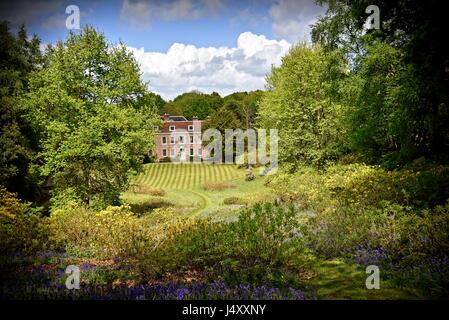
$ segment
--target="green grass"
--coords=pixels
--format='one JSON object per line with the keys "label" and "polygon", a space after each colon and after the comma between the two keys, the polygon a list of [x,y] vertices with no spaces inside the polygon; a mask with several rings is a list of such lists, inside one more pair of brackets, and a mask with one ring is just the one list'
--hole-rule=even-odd
{"label": "green grass", "polygon": [[143,173],[136,178],[135,183],[149,185],[156,188],[185,190],[200,186],[206,182],[218,182],[229,181],[237,179],[244,179],[244,171],[238,169],[233,165],[226,165],[196,164],[183,164],[163,163],[161,164],[150,164],[146,166]]}
{"label": "green grass", "polygon": [[[145,204],[152,208],[160,206],[170,206],[178,211],[180,215],[211,218],[219,221],[236,219],[238,211],[242,208],[242,205],[225,205],[223,202],[225,198],[236,197],[252,203],[259,201],[269,201],[273,199],[272,191],[264,186],[264,178],[258,175],[258,170],[253,171],[257,178],[253,181],[245,181],[245,169],[239,169],[234,165],[184,164],[163,163],[146,165],[144,172],[138,176],[132,183],[162,189],[166,192],[164,196],[157,196],[143,193],[127,192],[122,195],[125,202],[137,204]],[[401,288],[396,288],[386,280],[381,280],[381,290],[368,290],[365,286],[366,275],[362,266],[346,263],[340,260],[323,260],[311,255],[310,271],[314,275],[309,279],[304,281],[314,292],[318,299],[412,299],[421,298],[412,290]],[[205,182],[214,183],[228,183],[233,186],[222,190],[205,190],[203,186]],[[300,217],[302,223],[308,223],[310,212],[303,211]]]}
{"label": "green grass", "polygon": [[[124,201],[130,203],[149,203],[151,207],[158,207],[150,204],[165,203],[169,202],[182,214],[186,214],[191,216],[208,217],[219,220],[236,218],[234,214],[243,205],[224,205],[223,200],[229,197],[239,197],[252,204],[259,199],[270,200],[270,190],[264,186],[264,177],[258,176],[255,169],[256,179],[252,181],[245,181],[245,169],[239,169],[236,165],[198,164],[184,164],[165,163],[161,164],[146,164],[144,171],[134,179],[133,184],[148,186],[165,190],[167,194],[163,197],[158,197],[143,193],[127,192],[123,195]],[[222,190],[205,190],[203,187],[205,183],[223,183],[228,183],[233,186]]]}
{"label": "green grass", "polygon": [[373,300],[422,299],[422,298],[415,290],[407,288],[396,288],[389,280],[383,279],[381,269],[380,276],[380,288],[370,290],[366,288],[365,283],[367,275],[363,267],[359,265],[346,263],[338,259],[324,261],[316,258],[312,268],[315,275],[308,283],[314,289],[318,299],[341,299],[364,300]]}

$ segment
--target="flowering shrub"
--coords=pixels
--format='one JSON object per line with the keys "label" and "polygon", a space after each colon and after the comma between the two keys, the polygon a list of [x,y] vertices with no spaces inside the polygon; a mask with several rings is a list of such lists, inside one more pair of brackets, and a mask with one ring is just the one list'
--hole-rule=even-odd
{"label": "flowering shrub", "polygon": [[41,216],[38,210],[31,208],[29,204],[23,203],[18,200],[15,194],[9,192],[4,188],[0,186],[0,254],[15,252],[26,252],[28,253],[43,250],[50,245],[48,238],[48,219]]}
{"label": "flowering shrub", "polygon": [[292,266],[292,261],[298,258],[303,248],[297,218],[294,210],[281,208],[270,204],[253,206],[242,211],[237,221],[228,223],[224,222],[216,223],[206,220],[191,220],[185,223],[184,228],[172,237],[167,237],[155,251],[149,253],[140,266],[143,272],[149,276],[153,277],[158,274],[175,270],[179,270],[180,266],[184,268],[212,268],[227,263],[233,266],[231,272],[241,276],[234,280],[259,281],[274,270],[278,271]]}
{"label": "flowering shrub", "polygon": [[50,217],[52,233],[55,241],[68,251],[76,255],[84,255],[110,259],[131,259],[141,255],[147,246],[150,247],[148,234],[146,229],[142,224],[138,217],[133,214],[128,206],[110,207],[104,210],[97,212],[91,211],[83,207],[75,205],[55,210]]}
{"label": "flowering shrub", "polygon": [[327,258],[340,257],[365,265],[373,264],[380,265],[394,278],[402,283],[407,282],[422,288],[440,288],[439,295],[449,291],[449,240],[449,205],[446,201],[449,197],[449,166],[439,166],[413,165],[400,170],[388,171],[379,167],[360,164],[333,165],[324,172],[319,173],[309,168],[302,168],[293,174],[281,173],[269,179],[268,183],[276,192],[281,203],[293,204],[297,207],[313,213],[304,225],[305,234],[308,246],[320,255]]}

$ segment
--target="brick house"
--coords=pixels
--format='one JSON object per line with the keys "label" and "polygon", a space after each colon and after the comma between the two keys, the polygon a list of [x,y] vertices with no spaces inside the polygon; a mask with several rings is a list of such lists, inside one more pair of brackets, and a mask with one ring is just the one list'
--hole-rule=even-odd
{"label": "brick house", "polygon": [[171,161],[186,162],[191,160],[198,161],[203,157],[203,151],[201,137],[201,129],[202,121],[195,118],[190,121],[182,116],[173,116],[165,114],[161,117],[163,123],[155,137],[155,149],[153,153],[156,162],[171,160]]}

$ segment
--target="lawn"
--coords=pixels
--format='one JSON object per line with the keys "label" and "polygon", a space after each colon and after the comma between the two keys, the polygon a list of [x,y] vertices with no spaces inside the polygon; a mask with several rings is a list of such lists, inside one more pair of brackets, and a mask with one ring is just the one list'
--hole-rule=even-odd
{"label": "lawn", "polygon": [[[258,170],[254,170],[256,176],[255,180],[245,182],[245,169],[239,168],[235,165],[217,164],[184,164],[163,163],[159,164],[147,164],[143,172],[135,178],[131,185],[140,187],[141,191],[134,191],[131,187],[122,197],[125,202],[132,204],[146,204],[149,208],[166,207],[174,207],[179,213],[191,216],[208,217],[215,219],[233,219],[237,210],[246,204],[251,204],[260,200],[270,200],[270,190],[264,186],[264,177],[257,174]],[[224,204],[226,198],[233,198],[238,199],[239,204]],[[155,195],[154,190],[163,191],[164,195]]]}
{"label": "lawn", "polygon": [[[287,206],[265,206],[275,198],[275,190],[265,185],[266,179],[255,170],[255,180],[245,181],[245,169],[232,165],[168,164],[147,164],[143,172],[133,180],[129,189],[121,197],[129,206],[113,207],[97,212],[81,207],[73,206],[56,213],[50,218],[23,224],[31,217],[18,215],[16,236],[23,237],[37,232],[44,237],[50,231],[55,242],[46,247],[40,246],[29,253],[18,252],[1,259],[0,268],[6,271],[0,279],[4,283],[0,297],[13,298],[88,299],[200,299],[413,299],[425,297],[409,284],[398,286],[382,268],[380,290],[366,290],[366,262],[319,254],[311,248],[310,235],[290,243],[290,227],[297,231],[309,226],[316,215],[314,207],[304,208],[299,204],[294,211],[295,215],[287,219]],[[315,174],[311,177],[303,174],[291,183],[279,182],[295,194],[303,189],[315,194],[314,185],[323,185]],[[66,289],[64,268],[68,265],[80,266],[82,277],[82,290],[71,292]],[[255,203],[264,203],[262,209],[256,209]],[[211,218],[212,223],[202,218]],[[28,241],[35,246],[38,242]]]}

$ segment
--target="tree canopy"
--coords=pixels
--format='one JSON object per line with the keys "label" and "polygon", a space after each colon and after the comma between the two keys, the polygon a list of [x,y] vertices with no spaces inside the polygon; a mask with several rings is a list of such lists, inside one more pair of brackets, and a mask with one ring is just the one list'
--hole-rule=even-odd
{"label": "tree canopy", "polygon": [[42,165],[38,167],[53,189],[54,199],[72,199],[93,205],[101,206],[119,203],[119,192],[126,187],[130,173],[140,169],[142,160],[150,151],[153,145],[153,125],[157,124],[157,112],[153,97],[147,91],[146,84],[141,81],[138,65],[130,52],[121,44],[114,46],[108,43],[103,35],[90,27],[85,27],[79,34],[71,33],[65,42],[60,42],[50,50],[48,57],[48,65],[34,73],[30,79],[30,92],[22,99],[29,111],[30,120],[39,128],[41,145],[39,156]]}

